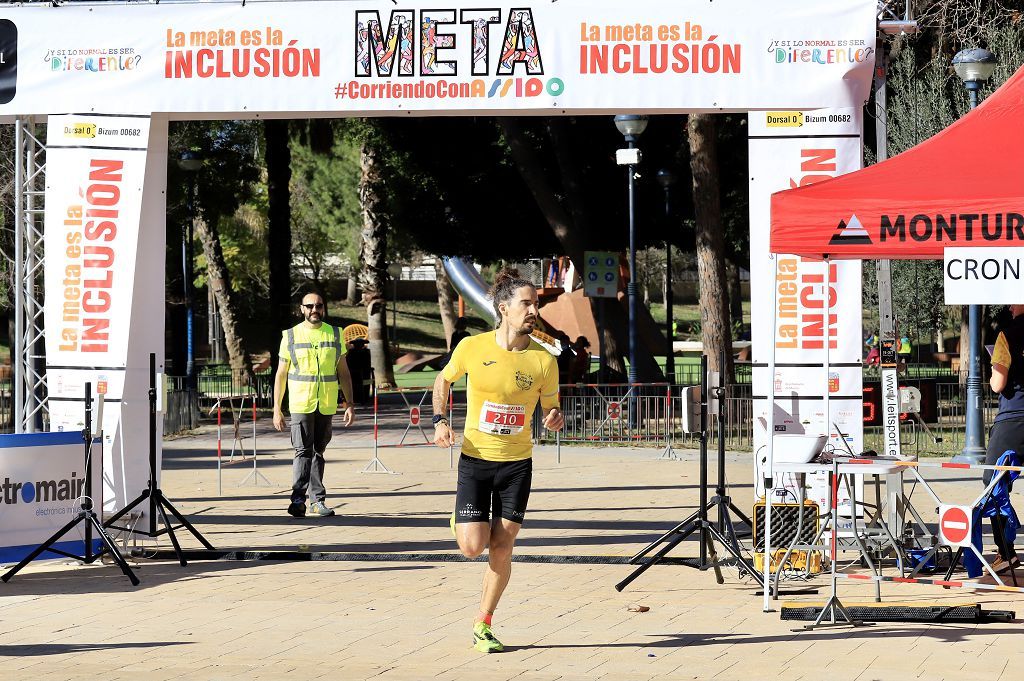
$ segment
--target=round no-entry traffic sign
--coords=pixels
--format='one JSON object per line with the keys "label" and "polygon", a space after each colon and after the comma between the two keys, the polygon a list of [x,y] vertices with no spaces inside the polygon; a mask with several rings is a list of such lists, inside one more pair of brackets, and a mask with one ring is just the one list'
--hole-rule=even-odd
{"label": "round no-entry traffic sign", "polygon": [[420,420],[420,411],[419,407],[415,406],[410,408],[409,417],[409,421],[411,425],[415,426],[419,424]]}
{"label": "round no-entry traffic sign", "polygon": [[608,419],[618,419],[620,416],[620,402],[609,402],[607,409]]}
{"label": "round no-entry traffic sign", "polygon": [[939,533],[941,542],[952,547],[966,546],[970,543],[971,527],[971,518],[972,508],[967,506],[941,505],[939,512]]}

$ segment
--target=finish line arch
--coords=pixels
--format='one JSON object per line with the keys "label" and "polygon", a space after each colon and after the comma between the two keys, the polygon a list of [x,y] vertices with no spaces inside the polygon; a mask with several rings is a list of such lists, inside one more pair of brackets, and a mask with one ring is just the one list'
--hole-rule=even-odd
{"label": "finish line arch", "polygon": [[[146,460],[132,453],[145,450],[147,354],[164,344],[163,322],[150,313],[163,304],[167,128],[170,120],[430,115],[565,115],[755,111],[751,118],[751,211],[753,260],[765,257],[768,225],[768,196],[779,189],[816,181],[860,167],[860,107],[867,100],[873,67],[877,11],[875,0],[847,0],[781,9],[743,0],[685,6],[653,0],[622,3],[612,0],[472,4],[464,0],[428,5],[377,0],[265,1],[242,2],[70,3],[0,9],[0,121],[18,121],[19,190],[42,173],[40,140],[30,129],[47,115],[45,219],[40,231],[38,197],[23,190],[17,216],[19,287],[16,320],[18,430],[32,430],[35,410],[23,406],[45,381],[51,428],[75,428],[84,381],[108,383],[110,447],[105,447],[108,507],[120,507],[146,485]],[[850,263],[825,287],[860,305],[860,264]],[[859,360],[860,324],[848,324],[833,361],[854,345]],[[834,329],[828,311],[823,320],[802,325],[830,344]],[[47,368],[44,372],[26,350],[36,337],[45,338]],[[820,314],[820,296],[795,295],[800,314]],[[794,367],[789,387],[820,382],[820,376]],[[46,277],[44,302],[34,293],[32,275],[45,265]],[[838,383],[859,395],[859,375],[837,378]],[[813,276],[796,265],[795,278],[813,287]],[[835,108],[822,122],[805,111]],[[803,348],[802,363],[814,362],[815,349]],[[754,277],[767,269],[752,261]],[[846,430],[860,434],[859,419]]]}

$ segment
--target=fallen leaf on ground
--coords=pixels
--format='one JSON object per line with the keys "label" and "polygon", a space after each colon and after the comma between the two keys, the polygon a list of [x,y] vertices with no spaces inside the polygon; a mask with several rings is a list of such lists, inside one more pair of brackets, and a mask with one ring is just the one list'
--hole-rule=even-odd
{"label": "fallen leaf on ground", "polygon": [[627,609],[632,612],[647,612],[651,609],[647,606],[638,604],[630,604]]}

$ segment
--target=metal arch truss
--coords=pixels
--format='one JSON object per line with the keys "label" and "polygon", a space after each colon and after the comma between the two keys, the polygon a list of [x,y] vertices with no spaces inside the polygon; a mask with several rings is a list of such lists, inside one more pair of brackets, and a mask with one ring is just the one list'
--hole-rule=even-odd
{"label": "metal arch truss", "polygon": [[913,17],[912,6],[912,0],[878,0],[877,5],[878,29],[879,33],[885,35],[916,34],[919,29],[917,22]]}
{"label": "metal arch truss", "polygon": [[[14,426],[16,432],[35,432],[48,420],[43,319],[44,288],[43,283],[44,254],[43,235],[45,156],[45,145],[37,135],[35,118],[19,117],[15,123],[15,217],[14,228],[15,254],[13,287],[15,314],[15,333],[12,362],[14,373]],[[911,0],[878,0],[878,30],[884,34],[917,33],[917,23],[912,17]]]}
{"label": "metal arch truss", "polygon": [[14,377],[14,432],[35,432],[42,429],[48,418],[46,387],[43,317],[44,282],[44,210],[45,144],[40,140],[35,119],[31,117],[19,117],[14,124],[14,212],[14,241],[15,247],[13,289],[15,317],[12,361]]}

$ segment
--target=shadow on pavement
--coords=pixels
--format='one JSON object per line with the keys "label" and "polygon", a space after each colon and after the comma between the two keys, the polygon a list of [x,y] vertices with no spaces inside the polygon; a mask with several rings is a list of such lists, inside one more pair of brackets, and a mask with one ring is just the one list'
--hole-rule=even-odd
{"label": "shadow on pavement", "polygon": [[192,642],[180,641],[174,642],[147,642],[125,643],[76,643],[60,644],[56,643],[46,644],[0,645],[0,657],[26,657],[56,655],[94,651],[126,649],[131,648],[154,648],[181,645],[188,645]]}

